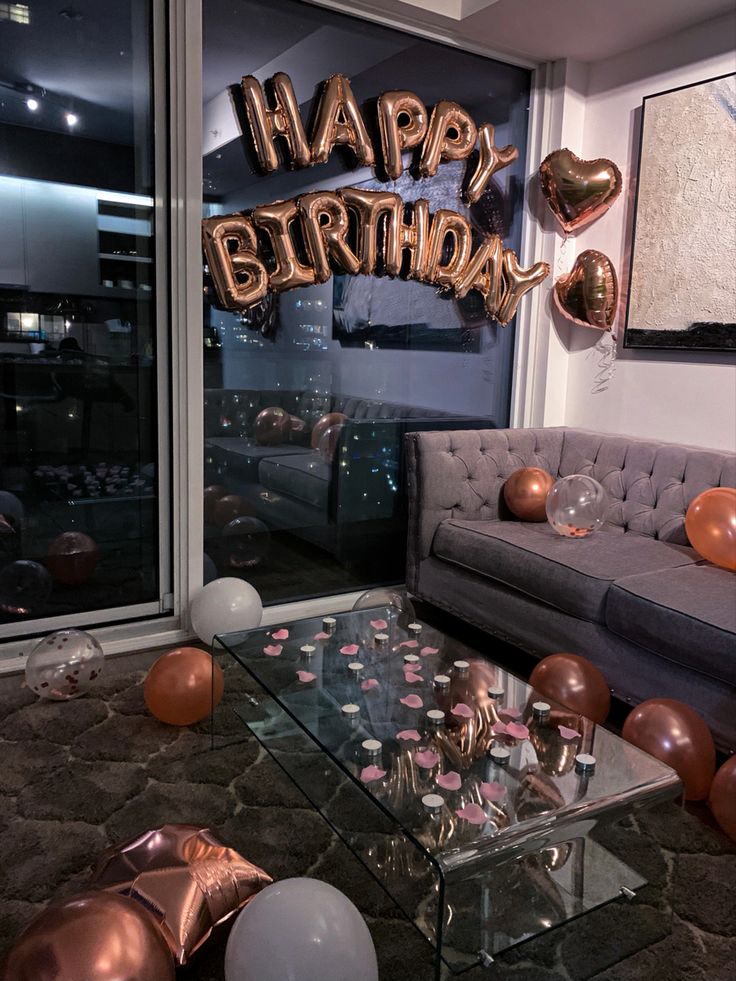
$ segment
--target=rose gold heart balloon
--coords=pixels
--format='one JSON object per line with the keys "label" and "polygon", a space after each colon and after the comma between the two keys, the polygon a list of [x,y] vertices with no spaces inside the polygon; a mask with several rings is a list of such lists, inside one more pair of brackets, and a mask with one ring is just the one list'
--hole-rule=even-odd
{"label": "rose gold heart balloon", "polygon": [[539,167],[541,187],[551,209],[566,232],[570,232],[588,224],[607,211],[621,192],[622,180],[618,167],[611,161],[605,158],[586,160],[579,158],[566,147],[548,155]]}
{"label": "rose gold heart balloon", "polygon": [[577,324],[610,331],[615,318],[618,301],[618,286],[616,273],[612,263],[604,254],[595,250],[586,250],[577,257],[570,273],[559,277],[555,283],[553,294],[555,305],[563,316]]}

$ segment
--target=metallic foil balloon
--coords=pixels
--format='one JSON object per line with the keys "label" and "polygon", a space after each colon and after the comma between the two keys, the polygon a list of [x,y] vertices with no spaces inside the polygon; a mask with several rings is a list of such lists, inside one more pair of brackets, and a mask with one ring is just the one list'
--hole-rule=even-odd
{"label": "metallic foil balloon", "polygon": [[69,700],[84,694],[103,671],[104,659],[102,648],[92,635],[82,630],[66,629],[50,634],[37,644],[28,656],[25,667],[25,677],[27,686],[42,698],[53,700]]}
{"label": "metallic foil balloon", "polygon": [[202,243],[208,267],[221,305],[226,309],[236,310],[245,308],[264,299],[268,289],[269,280],[266,268],[257,256],[257,241],[252,221],[240,213],[227,216],[215,216],[202,221]]}
{"label": "metallic foil balloon", "polygon": [[623,738],[671,767],[677,772],[684,785],[684,799],[689,800],[702,800],[708,796],[715,773],[715,748],[710,730],[700,715],[687,705],[674,699],[648,699],[636,706],[626,718],[622,731]]}
{"label": "metallic foil balloon", "polygon": [[616,273],[613,265],[608,257],[596,250],[585,250],[576,259],[569,274],[560,276],[555,282],[553,296],[556,307],[564,317],[578,325],[610,330],[615,319],[618,302],[618,283]]}
{"label": "metallic foil balloon", "polygon": [[332,427],[341,425],[347,422],[348,418],[345,414],[338,412],[332,412],[324,415],[316,422],[312,430],[310,438],[310,444],[313,449],[319,449],[322,436],[326,430]]}
{"label": "metallic foil balloon", "polygon": [[736,756],[732,756],[721,766],[715,775],[710,790],[708,801],[710,808],[720,827],[732,840],[736,841]]}
{"label": "metallic foil balloon", "polygon": [[503,280],[504,288],[498,308],[494,312],[495,319],[503,326],[507,325],[515,314],[520,300],[524,294],[540,283],[549,275],[550,269],[549,264],[545,262],[539,262],[526,269],[522,268],[514,251],[510,249],[503,249]]}
{"label": "metallic foil balloon", "polygon": [[602,485],[592,478],[585,475],[575,474],[562,478],[555,483],[546,498],[546,512],[550,524],[559,535],[572,538],[586,537],[603,526],[607,504],[607,495]]}
{"label": "metallic foil balloon", "polygon": [[388,178],[395,181],[401,176],[403,169],[402,152],[418,146],[425,137],[427,130],[427,114],[426,105],[412,91],[386,91],[378,98],[378,120],[381,139],[384,167]]}
{"label": "metallic foil balloon", "polygon": [[704,558],[714,564],[736,572],[736,489],[728,487],[714,487],[699,494],[690,504],[686,512],[685,525],[687,536],[693,548]]}
{"label": "metallic foil balloon", "polygon": [[220,485],[210,485],[204,488],[203,497],[204,518],[207,523],[214,523],[215,506],[227,493],[226,488]]}
{"label": "metallic foil balloon", "polygon": [[225,957],[225,981],[345,981],[378,981],[377,959],[370,933],[363,917],[350,900],[332,885],[315,879],[294,878],[280,881],[267,887],[250,902],[236,920],[228,939]]}
{"label": "metallic foil balloon", "polygon": [[622,191],[622,178],[618,167],[611,161],[605,158],[586,160],[579,158],[566,147],[550,153],[539,167],[541,187],[550,208],[567,233],[589,224],[608,210]]}
{"label": "metallic foil balloon", "polygon": [[326,282],[332,274],[330,258],[339,270],[352,275],[357,274],[360,268],[360,261],[350,248],[346,240],[349,230],[348,210],[337,193],[327,192],[314,192],[298,197],[298,206],[303,218],[304,237],[315,273],[316,282],[321,283]]}
{"label": "metallic foil balloon", "polygon": [[292,430],[292,417],[285,409],[278,407],[269,407],[262,410],[255,419],[254,426],[254,433],[256,441],[259,445],[273,446],[282,444],[287,438]]}
{"label": "metallic foil balloon", "polygon": [[[378,245],[382,227],[388,219],[390,229],[395,227],[403,213],[404,206],[399,195],[385,191],[374,191],[353,187],[339,189],[340,198],[357,216],[357,251],[360,261],[359,272],[364,275],[371,275],[375,272],[378,255]],[[386,258],[387,273],[396,276],[401,258],[400,253],[397,260],[395,254],[391,260]],[[396,251],[394,235],[394,252]],[[389,251],[388,244],[385,251]]]}
{"label": "metallic foil balloon", "polygon": [[555,483],[555,478],[544,469],[533,467],[525,467],[514,471],[503,485],[503,494],[505,502],[514,515],[524,521],[541,522],[547,519],[545,506],[547,495]]}
{"label": "metallic foil balloon", "polygon": [[602,724],[607,717],[610,709],[610,691],[604,676],[590,661],[578,655],[564,652],[548,655],[535,666],[528,683],[538,692],[598,724]]}
{"label": "metallic foil balloon", "polygon": [[215,635],[252,629],[260,625],[263,611],[262,603],[258,592],[248,583],[233,577],[222,577],[210,582],[195,593],[190,605],[190,618],[193,630],[203,643],[211,645]]}
{"label": "metallic foil balloon", "polygon": [[[467,267],[472,247],[472,232],[468,221],[456,212],[445,209],[439,209],[432,218],[427,254],[425,276],[428,281],[444,288],[453,287]],[[446,254],[446,240],[449,235],[452,242],[449,254]]]}
{"label": "metallic foil balloon", "polygon": [[0,570],[0,612],[15,617],[38,615],[43,609],[52,591],[53,583],[49,572],[41,565],[34,561],[21,559],[11,563]]}
{"label": "metallic foil balloon", "polygon": [[65,532],[58,536],[51,544],[46,560],[46,566],[56,581],[71,586],[78,586],[87,581],[93,574],[97,565],[98,558],[97,545],[91,537],[83,533],[77,532]]}
{"label": "metallic foil balloon", "polygon": [[337,144],[349,146],[355,155],[357,164],[370,167],[374,164],[375,157],[372,143],[348,79],[344,75],[336,74],[325,81],[318,104],[312,136],[312,160],[313,164],[326,163],[331,153],[333,146]]}
{"label": "metallic foil balloon", "polygon": [[206,941],[214,927],[231,916],[272,880],[268,874],[232,849],[226,847],[206,828],[181,824],[169,824],[146,831],[127,842],[107,849],[98,859],[93,874],[92,885],[108,894],[126,893],[151,911],[177,963],[181,965]]}
{"label": "metallic foil balloon", "polygon": [[152,915],[133,899],[113,893],[95,891],[82,893],[52,903],[37,916],[17,939],[9,955],[3,977],[5,981],[175,981],[175,967],[171,953]]}
{"label": "metallic foil balloon", "polygon": [[229,565],[234,569],[248,569],[256,567],[268,554],[271,542],[269,529],[264,523],[255,517],[247,516],[240,516],[231,521],[223,530],[222,534],[223,544]]}
{"label": "metallic foil balloon", "polygon": [[207,652],[196,648],[185,647],[172,650],[160,656],[149,670],[144,683],[144,698],[149,711],[159,720],[169,725],[188,726],[207,718],[221,700],[224,688],[224,677],[220,667]]}
{"label": "metallic foil balloon", "polygon": [[303,167],[311,165],[311,150],[301,118],[298,101],[290,78],[286,73],[278,72],[270,80],[274,109],[268,107],[262,86],[254,76],[250,75],[242,77],[241,87],[245,108],[259,163],[265,172],[271,172],[279,167],[279,158],[274,144],[277,138],[282,138],[286,143],[288,150],[288,161],[291,166]]}
{"label": "metallic foil balloon", "polygon": [[464,194],[464,199],[471,204],[476,202],[480,199],[490,180],[496,172],[510,165],[518,156],[518,148],[510,144],[498,149],[495,144],[495,129],[493,125],[486,123],[479,128],[479,156],[478,165],[467,184]]}
{"label": "metallic foil balloon", "polygon": [[406,275],[408,279],[426,280],[428,247],[430,230],[430,218],[429,201],[424,198],[419,198],[412,202],[409,208],[410,217],[405,221],[403,202],[388,223],[385,248],[385,268],[388,276],[398,276],[402,270],[404,251],[410,252],[410,259]]}
{"label": "metallic foil balloon", "polygon": [[251,504],[241,496],[233,494],[226,494],[217,501],[212,510],[212,522],[220,528],[223,528],[236,518],[253,514],[253,508]]}
{"label": "metallic foil balloon", "polygon": [[269,288],[276,292],[315,284],[315,274],[311,266],[300,262],[291,230],[291,225],[300,218],[296,200],[287,200],[257,207],[252,212],[252,219],[255,226],[264,230],[268,235],[275,262],[275,268],[269,275]]}
{"label": "metallic foil balloon", "polygon": [[435,176],[441,160],[465,160],[472,152],[476,142],[478,131],[475,123],[466,110],[456,103],[446,100],[440,100],[433,109],[418,166],[419,174],[424,178]]}

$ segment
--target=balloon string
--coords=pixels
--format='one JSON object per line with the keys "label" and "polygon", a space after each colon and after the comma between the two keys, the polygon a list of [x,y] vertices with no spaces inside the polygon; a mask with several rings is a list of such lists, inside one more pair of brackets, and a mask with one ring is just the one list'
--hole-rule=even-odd
{"label": "balloon string", "polygon": [[617,352],[617,338],[612,332],[606,332],[598,341],[595,346],[595,351],[601,355],[598,365],[598,371],[594,377],[592,394],[598,394],[606,391],[615,373]]}
{"label": "balloon string", "polygon": [[555,267],[555,279],[557,279],[562,273],[566,271],[567,247],[570,236],[568,232],[564,232],[563,241],[559,251]]}

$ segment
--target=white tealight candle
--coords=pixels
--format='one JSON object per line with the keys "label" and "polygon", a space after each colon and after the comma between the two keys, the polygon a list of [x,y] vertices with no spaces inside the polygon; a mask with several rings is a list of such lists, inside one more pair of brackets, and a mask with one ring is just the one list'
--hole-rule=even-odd
{"label": "white tealight candle", "polygon": [[305,644],[300,647],[300,651],[304,656],[308,658],[312,656],[316,649],[314,645]]}
{"label": "white tealight candle", "polygon": [[362,742],[362,748],[369,756],[376,756],[380,754],[382,747],[382,743],[375,739],[367,739]]}
{"label": "white tealight candle", "polygon": [[595,768],[597,760],[593,755],[585,753],[580,753],[575,758],[576,769],[580,772],[584,772],[591,773]]}
{"label": "white tealight candle", "polygon": [[389,635],[385,633],[376,633],[374,637],[375,643],[380,646],[388,643],[389,639]]}
{"label": "white tealight candle", "polygon": [[432,709],[427,711],[426,715],[430,724],[435,725],[440,725],[444,723],[445,719],[445,712],[438,709]]}
{"label": "white tealight candle", "polygon": [[348,670],[354,675],[358,675],[363,671],[364,667],[363,663],[359,662],[350,662],[348,665]]}
{"label": "white tealight candle", "polygon": [[508,764],[510,757],[510,753],[508,749],[499,746],[499,747],[492,747],[489,754],[495,763],[502,766]]}
{"label": "white tealight candle", "polygon": [[333,617],[324,617],[322,623],[323,631],[330,634],[334,633],[336,626],[337,620]]}
{"label": "white tealight candle", "polygon": [[426,811],[432,814],[437,813],[442,807],[444,803],[444,800],[442,796],[437,794],[427,794],[422,797],[422,804]]}
{"label": "white tealight candle", "polygon": [[416,664],[420,660],[419,656],[409,653],[404,655],[404,662],[408,664]]}
{"label": "white tealight candle", "polygon": [[488,686],[487,692],[488,696],[494,700],[498,700],[503,698],[505,694],[505,690],[502,686]]}
{"label": "white tealight candle", "polygon": [[420,634],[422,629],[422,624],[415,622],[408,624],[408,631],[414,635]]}
{"label": "white tealight candle", "polygon": [[360,710],[358,705],[351,703],[346,703],[341,708],[342,715],[348,720],[356,723],[359,717]]}

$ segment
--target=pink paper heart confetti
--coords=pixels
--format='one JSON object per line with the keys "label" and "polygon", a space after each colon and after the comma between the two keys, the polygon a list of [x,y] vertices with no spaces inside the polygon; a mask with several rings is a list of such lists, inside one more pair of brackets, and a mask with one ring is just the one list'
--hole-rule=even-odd
{"label": "pink paper heart confetti", "polygon": [[504,723],[500,721],[496,721],[491,727],[491,731],[496,735],[505,735],[507,731]]}
{"label": "pink paper heart confetti", "polygon": [[460,774],[455,771],[450,771],[447,773],[438,775],[436,778],[436,783],[445,789],[453,791],[460,789],[462,782]]}
{"label": "pink paper heart confetti", "polygon": [[432,750],[428,749],[423,751],[419,751],[414,754],[414,760],[422,768],[430,769],[437,765],[440,761],[440,755]]}
{"label": "pink paper heart confetti", "polygon": [[360,775],[360,780],[364,783],[370,783],[382,779],[386,774],[387,772],[372,764],[363,768]]}
{"label": "pink paper heart confetti", "polygon": [[563,739],[573,739],[581,737],[581,733],[574,729],[560,724],[558,727],[558,729]]}
{"label": "pink paper heart confetti", "polygon": [[321,641],[329,639],[330,635],[325,632],[319,632],[314,636],[314,640]]}
{"label": "pink paper heart confetti", "polygon": [[406,640],[401,642],[399,646],[404,647],[411,649],[417,648],[419,645],[417,640],[412,639],[410,640]]}
{"label": "pink paper heart confetti", "polygon": [[314,681],[317,677],[314,673],[302,670],[298,670],[296,673],[299,681],[303,683],[308,683]]}
{"label": "pink paper heart confetti", "polygon": [[406,729],[398,732],[396,737],[398,740],[413,741],[420,741],[421,737],[418,731],[414,729]]}
{"label": "pink paper heart confetti", "polygon": [[516,719],[520,717],[522,713],[520,709],[516,707],[502,707],[498,709],[498,715],[504,715],[512,719]]}
{"label": "pink paper heart confetti", "polygon": [[493,781],[491,782],[485,782],[481,783],[480,788],[481,795],[489,802],[497,802],[507,795],[507,788],[498,782]]}
{"label": "pink paper heart confetti", "polygon": [[472,708],[465,703],[459,702],[451,709],[452,715],[461,718],[469,719],[474,717],[474,712]]}
{"label": "pink paper heart confetti", "polygon": [[527,739],[529,736],[529,729],[524,725],[513,722],[509,722],[506,726],[506,734],[515,739]]}
{"label": "pink paper heart confetti", "polygon": [[422,682],[424,677],[411,671],[405,671],[405,680],[408,684]]}
{"label": "pink paper heart confetti", "polygon": [[376,620],[371,620],[370,625],[374,630],[378,631],[385,630],[388,626],[387,620],[382,619],[378,619]]}
{"label": "pink paper heart confetti", "polygon": [[370,678],[363,681],[360,686],[362,691],[368,691],[376,689],[380,687],[379,683],[376,679]]}
{"label": "pink paper heart confetti", "polygon": [[273,640],[284,640],[288,639],[289,635],[289,630],[285,628],[280,628],[271,634]]}
{"label": "pink paper heart confetti", "polygon": [[263,648],[263,652],[267,655],[273,657],[280,656],[283,650],[283,646],[279,644],[275,645],[268,645]]}
{"label": "pink paper heart confetti", "polygon": [[487,816],[482,808],[478,805],[474,803],[470,803],[463,808],[456,811],[457,816],[466,821],[472,824],[480,826],[486,823]]}
{"label": "pink paper heart confetti", "polygon": [[434,655],[439,653],[439,649],[428,646],[424,646],[420,651],[420,656],[425,657],[430,655]]}
{"label": "pink paper heart confetti", "polygon": [[344,645],[344,646],[340,648],[340,653],[346,656],[353,656],[357,654],[359,650],[359,645],[355,644]]}
{"label": "pink paper heart confetti", "polygon": [[410,708],[417,709],[423,707],[423,701],[417,694],[410,694],[400,699],[401,703]]}

